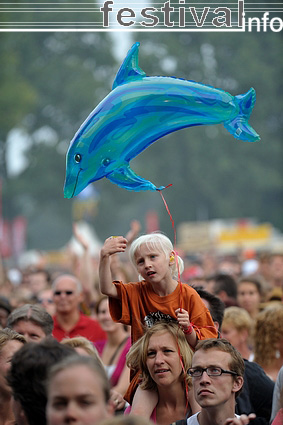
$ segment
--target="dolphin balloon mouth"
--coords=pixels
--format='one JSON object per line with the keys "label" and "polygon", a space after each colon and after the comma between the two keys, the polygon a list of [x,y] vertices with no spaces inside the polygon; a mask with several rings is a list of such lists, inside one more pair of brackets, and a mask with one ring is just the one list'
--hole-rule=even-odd
{"label": "dolphin balloon mouth", "polygon": [[78,183],[80,173],[82,170],[82,168],[80,168],[76,176],[76,178],[74,184],[70,183],[69,183],[67,179],[66,180],[64,187],[64,198],[70,199],[71,198],[76,195],[76,191]]}

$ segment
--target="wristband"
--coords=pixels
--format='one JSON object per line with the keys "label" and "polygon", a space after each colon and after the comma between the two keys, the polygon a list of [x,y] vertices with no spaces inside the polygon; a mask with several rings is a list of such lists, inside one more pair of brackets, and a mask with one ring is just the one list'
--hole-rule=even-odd
{"label": "wristband", "polygon": [[190,322],[190,326],[185,330],[183,330],[184,334],[186,335],[190,335],[193,331],[193,327],[191,323]]}

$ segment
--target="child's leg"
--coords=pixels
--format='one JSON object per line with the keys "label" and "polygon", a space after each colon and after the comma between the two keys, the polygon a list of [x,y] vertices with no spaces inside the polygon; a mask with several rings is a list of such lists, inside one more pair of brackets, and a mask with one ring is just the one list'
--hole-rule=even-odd
{"label": "child's leg", "polygon": [[131,410],[131,414],[132,414],[144,417],[150,419],[151,416],[154,409],[157,404],[158,400],[158,395],[156,391],[150,390],[142,390],[138,385],[138,387],[133,398]]}

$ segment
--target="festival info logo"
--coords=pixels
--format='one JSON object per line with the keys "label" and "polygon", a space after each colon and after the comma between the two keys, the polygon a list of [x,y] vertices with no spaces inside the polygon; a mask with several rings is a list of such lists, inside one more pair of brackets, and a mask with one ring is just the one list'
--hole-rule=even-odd
{"label": "festival info logo", "polygon": [[170,0],[166,1],[150,0],[143,1],[131,0],[96,0],[75,2],[54,0],[42,2],[3,2],[0,6],[0,31],[67,31],[109,31],[114,30],[137,31],[200,31],[261,32],[281,32],[283,28],[283,2],[258,2],[239,0],[228,2],[205,2],[185,0]]}

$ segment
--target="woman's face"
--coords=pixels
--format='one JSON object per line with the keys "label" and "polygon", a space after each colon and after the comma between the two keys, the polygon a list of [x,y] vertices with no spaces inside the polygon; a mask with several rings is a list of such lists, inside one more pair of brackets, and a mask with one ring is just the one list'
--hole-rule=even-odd
{"label": "woman's face", "polygon": [[148,346],[146,364],[149,372],[153,380],[156,382],[157,386],[168,386],[175,382],[180,381],[180,376],[182,372],[182,369],[180,357],[175,339],[169,332],[163,331],[151,336]]}
{"label": "woman's face", "polygon": [[224,322],[222,326],[221,333],[222,337],[228,340],[234,347],[238,349],[240,341],[241,343],[242,341],[242,336],[240,332],[231,324],[227,323]]}
{"label": "woman's face", "polygon": [[255,312],[258,310],[260,302],[260,294],[255,284],[247,281],[248,282],[243,282],[239,283],[238,288],[237,300],[240,307],[244,308],[250,314]]}
{"label": "woman's face", "polygon": [[117,327],[117,323],[112,320],[109,309],[109,304],[108,299],[103,299],[100,303],[98,309],[97,318],[100,324],[100,325],[105,332],[109,332],[114,331]]}
{"label": "woman's face", "polygon": [[101,379],[96,373],[84,365],[74,365],[69,369],[65,369],[57,373],[50,382],[48,390],[47,417],[48,425],[63,425],[67,424],[82,425],[93,425],[113,415],[113,409],[110,403],[106,402]]}
{"label": "woman's face", "polygon": [[11,360],[16,351],[18,351],[23,345],[23,343],[17,340],[10,340],[6,342],[6,343],[2,348],[0,354],[0,388],[4,389],[8,391],[9,389],[6,379],[7,374],[11,366]]}

